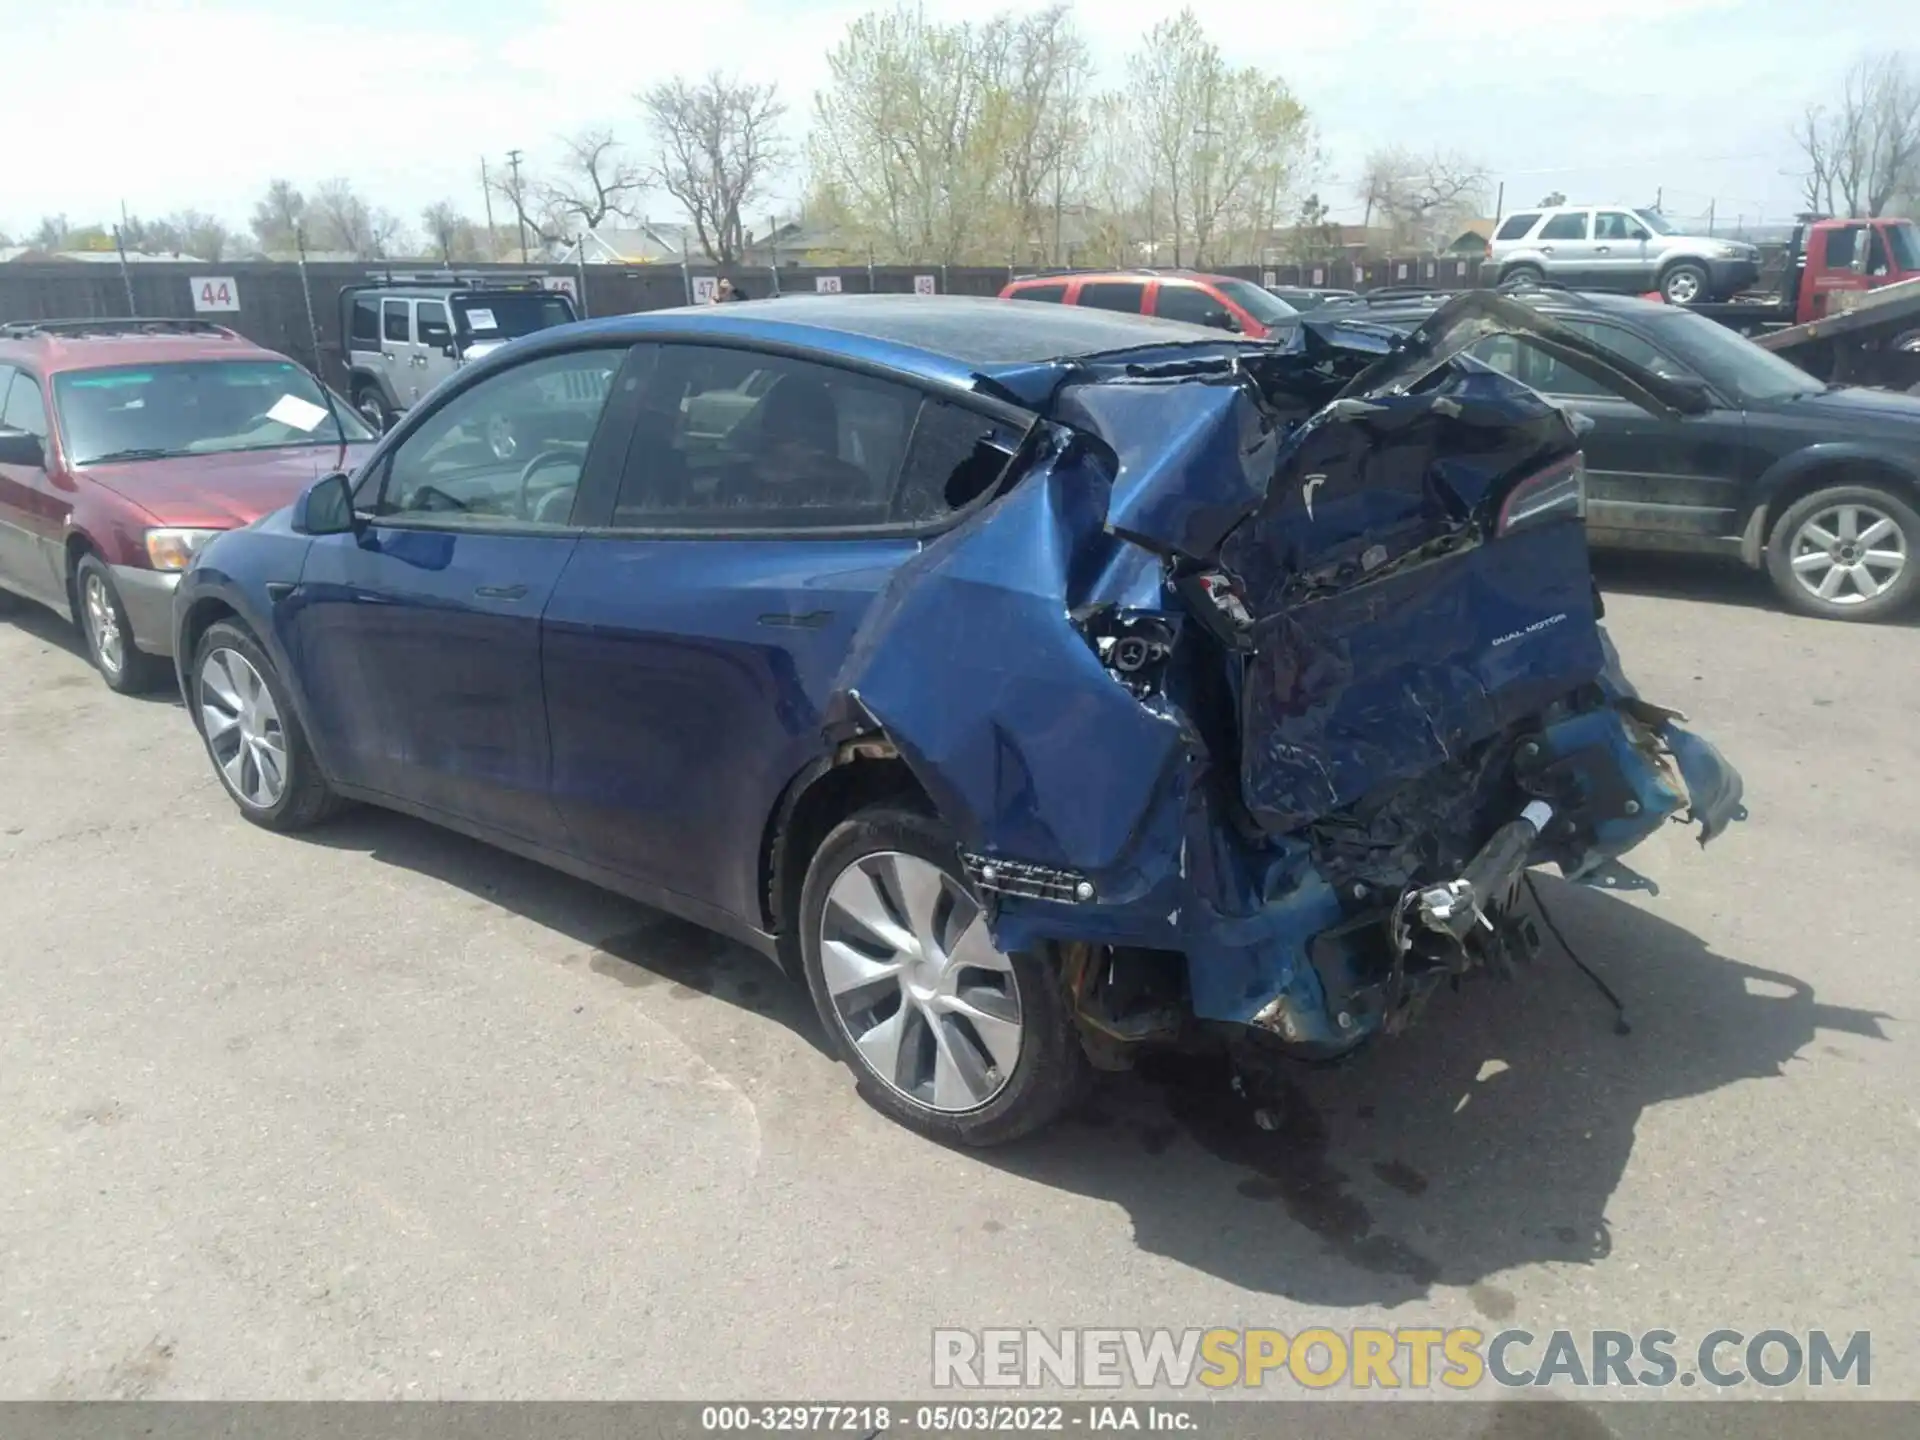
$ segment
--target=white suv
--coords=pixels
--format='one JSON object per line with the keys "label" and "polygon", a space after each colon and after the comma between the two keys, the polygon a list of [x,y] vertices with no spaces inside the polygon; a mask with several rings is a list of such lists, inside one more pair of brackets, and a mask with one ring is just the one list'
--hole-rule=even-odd
{"label": "white suv", "polygon": [[1549,280],[1569,288],[1639,293],[1657,289],[1670,303],[1682,305],[1725,298],[1754,284],[1760,272],[1759,251],[1751,245],[1683,234],[1655,210],[1622,206],[1561,206],[1522,211],[1509,216],[1499,225],[1491,242],[1489,264],[1497,283]]}

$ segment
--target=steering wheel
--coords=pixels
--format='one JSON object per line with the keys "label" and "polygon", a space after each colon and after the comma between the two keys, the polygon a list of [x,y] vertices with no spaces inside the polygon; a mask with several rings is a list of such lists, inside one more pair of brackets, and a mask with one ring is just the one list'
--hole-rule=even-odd
{"label": "steering wheel", "polygon": [[550,448],[537,453],[523,468],[519,476],[518,513],[529,519],[539,519],[544,521],[547,517],[530,512],[531,480],[538,471],[557,463],[566,463],[577,467],[573,486],[561,486],[541,497],[540,508],[544,509],[553,496],[578,489],[578,468],[584,460],[584,452],[571,449]]}

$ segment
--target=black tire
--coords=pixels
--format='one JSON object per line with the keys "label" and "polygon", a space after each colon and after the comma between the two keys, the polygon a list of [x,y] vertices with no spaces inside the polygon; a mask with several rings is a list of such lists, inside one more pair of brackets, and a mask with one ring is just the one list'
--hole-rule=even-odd
{"label": "black tire", "polygon": [[387,400],[381,387],[370,381],[359,381],[353,386],[352,399],[355,410],[382,434],[392,427],[397,417],[396,413]]}
{"label": "black tire", "polygon": [[1545,273],[1541,267],[1533,264],[1522,263],[1510,266],[1499,276],[1499,285],[1518,287],[1526,285],[1539,285],[1545,281]]}
{"label": "black tire", "polygon": [[1678,306],[1711,300],[1711,276],[1705,266],[1693,261],[1681,261],[1669,266],[1660,276],[1658,289],[1667,303]]}
{"label": "black tire", "polygon": [[1020,1052],[1011,1076],[985,1104],[967,1111],[935,1110],[879,1078],[856,1049],[827,986],[822,965],[822,922],[829,890],[846,869],[863,859],[894,851],[927,861],[956,883],[963,873],[954,839],[937,820],[889,805],[861,811],[831,831],[812,860],[803,886],[797,926],[803,970],[830,1047],[854,1074],[861,1096],[888,1117],[936,1139],[976,1146],[1001,1144],[1039,1130],[1066,1113],[1083,1095],[1091,1072],[1052,955],[1020,951],[1009,957],[1021,1011]]}
{"label": "black tire", "polygon": [[[1788,507],[1774,523],[1767,544],[1766,567],[1770,581],[1787,606],[1799,613],[1823,619],[1870,622],[1885,618],[1910,605],[1920,584],[1920,516],[1909,501],[1892,491],[1871,485],[1840,485],[1812,492]],[[1872,598],[1859,598],[1859,588],[1849,581],[1842,589],[1857,598],[1824,600],[1807,587],[1794,565],[1796,542],[1804,525],[1825,511],[1848,504],[1871,509],[1894,524],[1905,561]],[[1883,573],[1872,575],[1878,584]]]}
{"label": "black tire", "polygon": [[[189,675],[189,705],[219,779],[245,818],[267,829],[279,832],[297,831],[321,823],[347,807],[333,791],[316,762],[282,680],[269,657],[248,629],[224,620],[209,627],[198,642]],[[277,800],[265,806],[253,803],[234,788],[205,730],[206,677],[209,661],[221,650],[236,652],[245,659],[264,683],[280,719],[279,728],[286,765],[286,783]]]}
{"label": "black tire", "polygon": [[[133,631],[107,565],[95,555],[89,553],[82,558],[74,574],[74,613],[85,643],[89,659],[110,689],[125,695],[145,694],[158,688],[173,672],[167,660],[139,650],[134,643]],[[101,609],[96,612],[94,599],[97,595]]]}

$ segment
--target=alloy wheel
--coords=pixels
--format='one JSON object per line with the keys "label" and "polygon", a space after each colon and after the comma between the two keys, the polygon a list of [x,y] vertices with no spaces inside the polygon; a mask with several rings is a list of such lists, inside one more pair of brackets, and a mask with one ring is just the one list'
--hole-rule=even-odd
{"label": "alloy wheel", "polygon": [[1852,501],[1826,508],[1808,517],[1793,535],[1789,560],[1796,581],[1810,594],[1824,603],[1847,606],[1872,600],[1897,581],[1908,563],[1908,539],[1894,519],[1872,505]]}
{"label": "alloy wheel", "polygon": [[230,790],[242,803],[257,809],[269,809],[284,795],[287,785],[286,734],[270,690],[253,664],[235,649],[218,648],[208,654],[200,670],[199,696],[203,725],[209,749]]}
{"label": "alloy wheel", "polygon": [[836,1017],[864,1068],[893,1091],[928,1110],[950,1114],[976,1110],[992,1101],[1009,1083],[1021,1055],[1024,1018],[1012,960],[994,945],[980,907],[955,877],[918,856],[889,850],[857,859],[834,879],[823,908],[819,938],[821,971]]}
{"label": "alloy wheel", "polygon": [[87,630],[94,652],[103,668],[113,675],[119,675],[125,664],[125,639],[120,623],[117,606],[104,578],[98,574],[87,574],[83,589],[83,600]]}
{"label": "alloy wheel", "polygon": [[1672,304],[1685,305],[1693,303],[1699,298],[1701,288],[1698,277],[1693,271],[1681,270],[1670,277],[1666,284],[1666,297]]}

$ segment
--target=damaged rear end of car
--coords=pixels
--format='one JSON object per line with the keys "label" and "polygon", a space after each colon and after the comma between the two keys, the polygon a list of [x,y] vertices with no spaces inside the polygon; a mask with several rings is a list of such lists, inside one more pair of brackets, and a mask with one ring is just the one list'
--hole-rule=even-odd
{"label": "damaged rear end of car", "polygon": [[1003,950],[1052,948],[1094,1059],[1122,1065],[1136,1046],[1180,1040],[1210,1026],[1247,1027],[1303,1058],[1329,1058],[1408,1023],[1437,985],[1481,967],[1505,968],[1538,944],[1518,895],[1527,868],[1548,863],[1573,880],[1617,883],[1620,858],[1670,819],[1697,823],[1703,843],[1743,814],[1739,775],[1675,713],[1639,699],[1607,639],[1588,562],[1578,418],[1461,353],[1483,336],[1515,329],[1658,413],[1677,405],[1656,375],[1635,370],[1513,302],[1477,291],[1452,301],[1409,338],[1349,320],[1305,318],[1277,344],[1175,343],[983,373],[982,387],[1037,416],[1005,491],[902,568],[871,612],[837,683],[828,736],[835,744],[882,743],[906,763],[958,838],[963,866]]}

